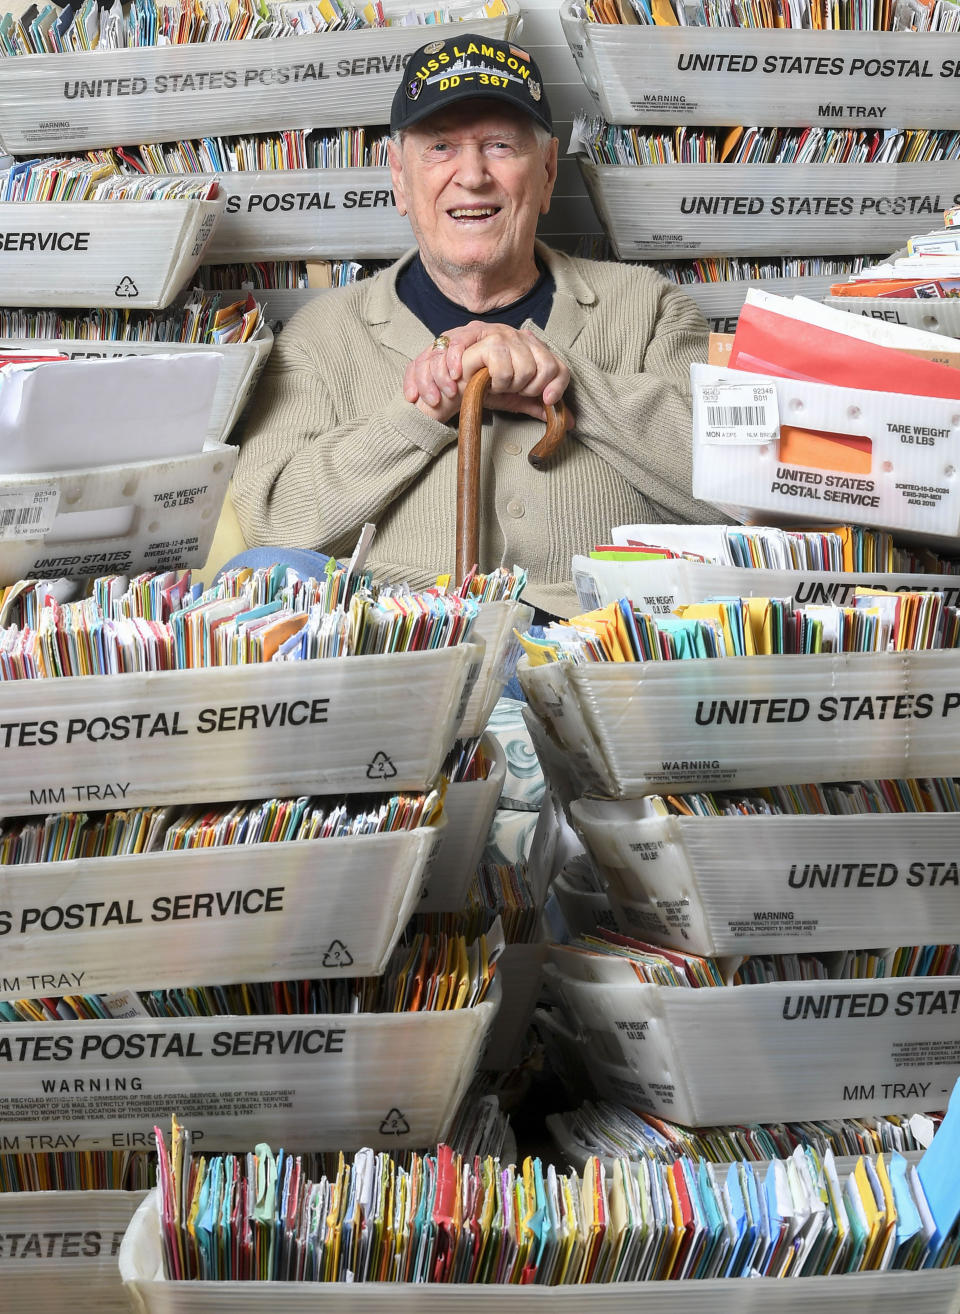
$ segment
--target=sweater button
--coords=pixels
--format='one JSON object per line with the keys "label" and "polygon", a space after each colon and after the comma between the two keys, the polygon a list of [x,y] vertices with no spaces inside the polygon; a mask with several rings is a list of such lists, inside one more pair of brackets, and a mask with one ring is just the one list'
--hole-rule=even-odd
{"label": "sweater button", "polygon": [[521,453],[521,446],[518,442],[512,441],[508,441],[503,444],[505,452],[515,455]]}
{"label": "sweater button", "polygon": [[513,498],[506,504],[506,510],[511,517],[517,519],[522,518],[525,514],[525,504],[518,498]]}

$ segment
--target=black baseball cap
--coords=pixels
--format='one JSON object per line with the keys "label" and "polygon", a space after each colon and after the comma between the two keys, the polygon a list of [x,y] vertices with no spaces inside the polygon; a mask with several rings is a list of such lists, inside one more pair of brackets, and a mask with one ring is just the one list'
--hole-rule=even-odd
{"label": "black baseball cap", "polygon": [[491,99],[511,104],[529,115],[549,132],[553,130],[552,116],[539,68],[529,52],[508,42],[468,33],[454,37],[430,41],[414,52],[407,63],[403,79],[393,98],[390,123],[391,133],[409,127],[438,110],[468,99]]}

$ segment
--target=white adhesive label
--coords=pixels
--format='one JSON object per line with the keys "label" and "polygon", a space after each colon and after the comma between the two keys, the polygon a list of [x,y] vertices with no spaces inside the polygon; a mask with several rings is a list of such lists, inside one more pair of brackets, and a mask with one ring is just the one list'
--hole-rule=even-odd
{"label": "white adhesive label", "polygon": [[772,384],[721,384],[699,385],[699,393],[705,419],[703,442],[712,445],[734,445],[761,444],[778,440],[779,432],[779,419],[776,387]]}
{"label": "white adhesive label", "polygon": [[55,487],[48,485],[27,485],[12,489],[0,490],[0,541],[42,538],[50,533],[55,521],[61,492]]}

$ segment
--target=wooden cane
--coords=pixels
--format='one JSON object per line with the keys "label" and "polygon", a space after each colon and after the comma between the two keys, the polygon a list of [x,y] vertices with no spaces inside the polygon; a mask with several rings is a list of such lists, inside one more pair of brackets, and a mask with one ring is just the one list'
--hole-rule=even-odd
{"label": "wooden cane", "polygon": [[[457,513],[455,579],[459,585],[474,565],[478,564],[479,542],[480,465],[483,403],[490,381],[489,372],[484,366],[471,378],[464,391],[459,420],[457,484]],[[544,435],[528,454],[528,460],[535,469],[541,469],[558,448],[566,433],[568,418],[563,400],[547,407],[547,425]]]}

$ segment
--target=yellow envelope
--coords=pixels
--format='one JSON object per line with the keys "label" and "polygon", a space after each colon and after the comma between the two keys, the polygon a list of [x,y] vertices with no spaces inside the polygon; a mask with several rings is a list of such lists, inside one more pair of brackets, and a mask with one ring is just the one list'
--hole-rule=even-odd
{"label": "yellow envelope", "polygon": [[597,635],[607,655],[615,662],[633,661],[632,651],[626,631],[624,620],[618,603],[613,602],[597,610],[574,617],[567,623],[572,627],[586,630]]}
{"label": "yellow envelope", "polygon": [[868,1237],[864,1253],[863,1270],[872,1270],[875,1266],[876,1252],[885,1218],[876,1203],[873,1190],[868,1177],[864,1158],[861,1156],[858,1160],[854,1173],[854,1180],[864,1209],[868,1231]]}
{"label": "yellow envelope", "polygon": [[754,654],[770,655],[774,648],[773,638],[772,611],[769,598],[743,598],[745,635],[749,630]]}

